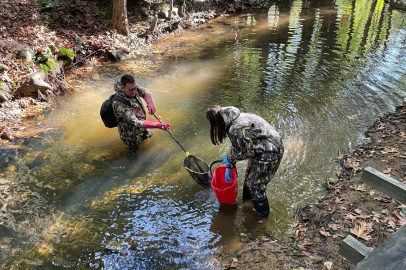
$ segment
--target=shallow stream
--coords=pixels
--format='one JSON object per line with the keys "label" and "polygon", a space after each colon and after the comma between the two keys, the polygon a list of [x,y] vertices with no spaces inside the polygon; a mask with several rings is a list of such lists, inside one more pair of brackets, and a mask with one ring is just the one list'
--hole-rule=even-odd
{"label": "shallow stream", "polygon": [[[269,235],[286,240],[297,209],[315,203],[325,192],[320,183],[334,179],[338,156],[365,140],[363,132],[378,118],[402,103],[406,90],[406,28],[405,13],[392,8],[382,0],[375,1],[361,0],[313,1],[291,0],[264,10],[233,16],[225,16],[206,26],[166,37],[153,46],[149,52],[116,64],[89,67],[86,76],[78,75],[70,79],[71,92],[58,100],[56,106],[34,120],[38,126],[49,130],[33,137],[15,142],[20,148],[2,148],[0,166],[0,225],[1,267],[16,269],[222,269],[214,256],[219,250],[226,251],[241,247],[240,235],[251,234],[256,238]],[[158,115],[171,124],[171,131],[189,152],[209,163],[227,154],[230,148],[229,141],[220,146],[212,146],[209,136],[209,125],[205,117],[207,107],[214,104],[235,106],[246,112],[258,114],[275,126],[284,139],[285,153],[281,166],[267,190],[272,215],[264,222],[259,222],[252,210],[241,203],[241,190],[246,163],[238,163],[240,189],[236,206],[220,206],[213,191],[197,185],[182,166],[185,154],[165,131],[155,130],[152,138],[143,142],[136,157],[127,157],[127,148],[120,140],[116,129],[106,129],[98,116],[100,105],[113,91],[112,84],[126,73],[135,75],[138,84],[152,94]]]}

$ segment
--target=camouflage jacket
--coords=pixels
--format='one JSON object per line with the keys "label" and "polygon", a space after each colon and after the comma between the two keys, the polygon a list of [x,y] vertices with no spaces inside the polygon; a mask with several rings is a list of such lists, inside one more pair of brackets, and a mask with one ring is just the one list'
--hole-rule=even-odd
{"label": "camouflage jacket", "polygon": [[269,155],[273,155],[276,153],[282,156],[284,151],[282,139],[275,129],[266,121],[262,118],[254,114],[248,113],[240,113],[238,108],[229,106],[231,107],[223,107],[220,109],[220,113],[226,124],[226,128],[228,131],[228,136],[232,145],[230,154],[228,156],[229,161],[234,164],[239,160],[249,159],[249,158],[262,161],[268,161]]}
{"label": "camouflage jacket", "polygon": [[137,87],[137,91],[134,98],[127,97],[120,87],[120,82],[115,82],[114,89],[117,95],[122,97],[129,101],[131,107],[119,101],[113,101],[113,109],[118,122],[118,129],[120,136],[121,140],[128,140],[132,138],[137,135],[141,134],[144,130],[142,127],[142,121],[146,119],[146,112],[143,104],[141,100],[141,96],[142,98],[148,93],[142,88]]}

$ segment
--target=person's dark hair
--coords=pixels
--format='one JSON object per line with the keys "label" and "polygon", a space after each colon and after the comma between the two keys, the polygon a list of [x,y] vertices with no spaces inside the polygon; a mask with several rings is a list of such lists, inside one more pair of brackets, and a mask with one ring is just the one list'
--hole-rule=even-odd
{"label": "person's dark hair", "polygon": [[135,80],[133,76],[129,75],[124,75],[123,77],[122,75],[120,82],[122,86],[126,86],[127,83],[135,83]]}
{"label": "person's dark hair", "polygon": [[209,121],[211,126],[210,129],[210,136],[211,140],[214,145],[219,144],[221,144],[226,137],[227,136],[226,125],[224,120],[220,113],[219,113],[221,106],[217,105],[212,105],[214,106],[209,107],[206,112],[206,117],[208,121]]}

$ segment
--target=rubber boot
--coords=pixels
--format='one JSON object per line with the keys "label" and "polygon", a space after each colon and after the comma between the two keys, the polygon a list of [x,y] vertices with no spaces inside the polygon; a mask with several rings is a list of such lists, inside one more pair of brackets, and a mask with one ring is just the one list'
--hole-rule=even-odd
{"label": "rubber boot", "polygon": [[253,198],[252,197],[249,189],[248,186],[247,187],[244,183],[243,190],[243,201],[249,200]]}
{"label": "rubber boot", "polygon": [[262,217],[268,217],[270,213],[269,207],[269,203],[267,198],[265,198],[261,200],[253,200],[254,207],[257,213],[257,216]]}

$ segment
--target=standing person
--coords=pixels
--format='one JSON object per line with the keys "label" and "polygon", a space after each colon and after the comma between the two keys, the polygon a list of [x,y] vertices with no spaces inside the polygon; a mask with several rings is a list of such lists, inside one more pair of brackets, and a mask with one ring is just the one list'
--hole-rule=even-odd
{"label": "standing person", "polygon": [[[215,105],[208,108],[206,113],[206,117],[209,121],[211,126],[210,133],[211,140],[214,145],[220,144],[228,136],[232,145],[230,154],[223,157],[223,163],[233,168],[237,161],[248,159],[248,165],[246,171],[243,192],[243,200],[252,199],[257,215],[261,217],[267,217],[270,213],[269,208],[269,204],[266,193],[266,187],[273,177],[279,167],[284,151],[283,143],[281,137],[271,125],[262,118],[254,114],[246,113],[241,113],[237,107],[223,107]],[[231,169],[227,169],[225,174],[226,180],[231,178]]]}
{"label": "standing person", "polygon": [[129,154],[135,154],[139,148],[139,146],[143,139],[151,138],[152,134],[147,128],[158,128],[164,130],[169,128],[171,124],[167,124],[146,120],[146,112],[141,100],[141,96],[147,104],[149,114],[155,114],[155,109],[151,95],[143,89],[137,86],[134,78],[130,75],[124,75],[119,82],[115,83],[114,87],[117,96],[119,96],[125,99],[129,102],[130,106],[118,100],[114,100],[112,104],[115,116],[116,116],[118,124],[118,131],[121,139],[129,148]]}

